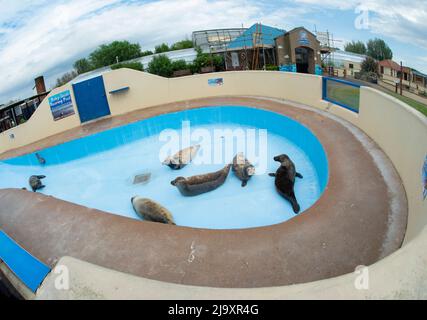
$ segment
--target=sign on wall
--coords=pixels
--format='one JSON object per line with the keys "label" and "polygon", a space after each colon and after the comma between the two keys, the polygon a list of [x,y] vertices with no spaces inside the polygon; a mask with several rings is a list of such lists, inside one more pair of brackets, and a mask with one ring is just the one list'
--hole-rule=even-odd
{"label": "sign on wall", "polygon": [[64,118],[75,114],[75,113],[72,102],[71,95],[69,90],[60,93],[52,96],[49,99],[49,103],[54,120],[55,121],[59,120]]}
{"label": "sign on wall", "polygon": [[301,32],[300,30],[299,37],[299,44],[303,46],[310,46],[310,41],[308,37],[308,35],[306,31],[302,30]]}
{"label": "sign on wall", "polygon": [[427,156],[426,156],[423,167],[422,171],[423,187],[423,193],[424,201],[427,197]]}
{"label": "sign on wall", "polygon": [[220,86],[224,84],[223,79],[224,78],[216,78],[212,79],[208,79],[208,85],[211,86]]}

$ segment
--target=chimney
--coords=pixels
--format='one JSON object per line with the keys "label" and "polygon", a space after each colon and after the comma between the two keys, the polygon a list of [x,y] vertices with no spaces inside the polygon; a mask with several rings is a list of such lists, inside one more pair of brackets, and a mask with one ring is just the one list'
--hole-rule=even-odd
{"label": "chimney", "polygon": [[45,82],[44,81],[44,77],[42,76],[35,78],[35,85],[37,93],[37,94],[41,94],[46,92]]}

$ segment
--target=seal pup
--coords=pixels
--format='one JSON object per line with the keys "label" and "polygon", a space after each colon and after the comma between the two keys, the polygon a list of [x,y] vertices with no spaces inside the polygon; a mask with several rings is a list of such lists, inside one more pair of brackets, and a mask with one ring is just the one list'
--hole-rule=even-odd
{"label": "seal pup", "polygon": [[41,179],[43,179],[46,177],[43,175],[34,175],[29,178],[29,184],[31,187],[33,192],[37,192],[36,191],[45,187],[45,185],[43,185]]}
{"label": "seal pup", "polygon": [[131,202],[134,209],[138,216],[147,221],[162,223],[167,224],[176,225],[173,218],[172,214],[165,208],[151,199],[139,197],[140,196],[135,196],[131,198]]}
{"label": "seal pup", "polygon": [[179,151],[173,156],[172,157],[168,156],[161,164],[169,166],[172,170],[177,170],[181,169],[191,162],[196,156],[200,148],[200,145],[194,145]]}
{"label": "seal pup", "polygon": [[269,175],[275,178],[275,183],[276,189],[278,193],[291,203],[294,213],[299,213],[300,207],[297,201],[294,191],[295,177],[302,178],[304,177],[301,174],[297,172],[294,164],[288,156],[284,154],[274,157],[274,160],[281,163],[281,166],[277,169],[276,173],[270,173]]}
{"label": "seal pup", "polygon": [[39,163],[39,164],[44,165],[46,164],[46,160],[38,153],[35,153],[35,157],[36,156]]}
{"label": "seal pup", "polygon": [[235,174],[242,182],[241,186],[244,187],[246,186],[248,181],[255,173],[255,168],[245,157],[243,153],[244,152],[239,152],[233,159],[233,164],[232,169]]}
{"label": "seal pup", "polygon": [[232,164],[229,164],[220,170],[215,172],[206,174],[193,176],[188,178],[181,177],[177,177],[175,180],[171,181],[172,185],[177,187],[180,192],[183,196],[194,196],[208,192],[216,189],[222,185],[225,181],[229,173]]}

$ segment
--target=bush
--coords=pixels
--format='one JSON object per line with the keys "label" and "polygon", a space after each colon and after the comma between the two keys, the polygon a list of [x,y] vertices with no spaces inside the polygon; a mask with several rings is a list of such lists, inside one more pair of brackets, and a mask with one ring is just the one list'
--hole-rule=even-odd
{"label": "bush", "polygon": [[155,57],[154,57],[148,66],[148,72],[154,74],[165,77],[170,77],[173,73],[173,68],[171,60],[166,56],[164,55],[159,55]]}
{"label": "bush", "polygon": [[184,49],[193,48],[193,42],[190,40],[186,40],[188,39],[180,41],[172,45],[170,49],[173,50],[180,50]]}
{"label": "bush", "polygon": [[68,72],[66,73],[59,78],[57,79],[55,87],[59,87],[64,85],[66,84],[78,76],[77,72],[73,70],[74,71]]}
{"label": "bush", "polygon": [[279,67],[275,65],[266,65],[266,70],[269,71],[279,71]]}
{"label": "bush", "polygon": [[170,51],[170,50],[169,46],[165,43],[160,44],[162,45],[155,46],[155,53],[162,53]]}
{"label": "bush", "polygon": [[116,64],[110,67],[112,68],[110,69],[114,70],[122,68],[126,68],[140,71],[144,71],[144,69],[142,63],[138,62],[131,62],[127,63],[122,63]]}
{"label": "bush", "polygon": [[98,68],[111,65],[117,63],[117,58],[120,61],[125,61],[140,57],[141,55],[141,49],[139,43],[131,43],[127,41],[115,41],[107,45],[101,45],[100,47],[90,54],[90,62],[93,67]]}
{"label": "bush", "polygon": [[189,68],[185,60],[178,60],[173,62],[172,63],[172,69],[173,71],[177,71],[182,70],[189,69]]}
{"label": "bush", "polygon": [[377,73],[378,71],[378,64],[376,60],[370,57],[366,57],[366,59],[362,62],[361,67],[362,72],[366,73],[370,72],[371,73]]}
{"label": "bush", "polygon": [[219,55],[207,54],[209,53],[203,53],[201,49],[197,47],[196,52],[197,50],[197,56],[193,63],[193,72],[200,72],[202,67],[207,67],[212,66],[218,71],[223,69],[224,65],[223,56]]}

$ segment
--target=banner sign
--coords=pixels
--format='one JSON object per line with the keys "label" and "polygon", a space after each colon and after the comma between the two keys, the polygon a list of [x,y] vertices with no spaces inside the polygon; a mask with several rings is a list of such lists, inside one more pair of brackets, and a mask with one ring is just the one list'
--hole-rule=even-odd
{"label": "banner sign", "polygon": [[75,114],[75,113],[72,102],[71,95],[69,90],[66,90],[49,98],[49,103],[54,120],[55,121],[59,120],[64,118]]}
{"label": "banner sign", "polygon": [[223,79],[224,78],[216,78],[212,79],[208,79],[208,85],[211,86],[220,86],[224,84]]}

